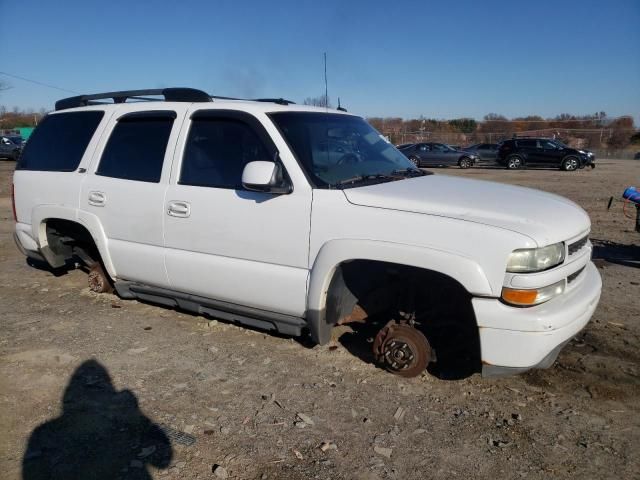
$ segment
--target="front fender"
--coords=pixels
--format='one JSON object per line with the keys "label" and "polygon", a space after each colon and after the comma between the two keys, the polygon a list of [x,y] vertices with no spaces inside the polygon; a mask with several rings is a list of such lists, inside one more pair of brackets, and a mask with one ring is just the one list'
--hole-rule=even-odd
{"label": "front fender", "polygon": [[312,337],[317,343],[324,344],[330,340],[331,325],[327,325],[325,319],[325,308],[328,289],[335,270],[342,262],[353,260],[367,260],[393,263],[421,268],[441,273],[450,277],[457,281],[471,294],[481,296],[492,296],[490,284],[481,267],[472,259],[444,251],[398,243],[353,239],[330,240],[322,246],[314,262],[311,272],[307,306],[307,319]]}

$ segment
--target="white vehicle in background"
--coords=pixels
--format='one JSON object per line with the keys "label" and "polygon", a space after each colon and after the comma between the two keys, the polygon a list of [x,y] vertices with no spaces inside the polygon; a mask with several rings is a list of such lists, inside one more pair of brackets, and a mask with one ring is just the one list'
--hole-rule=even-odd
{"label": "white vehicle in background", "polygon": [[90,288],[101,293],[113,286],[121,297],[153,302],[289,335],[308,333],[317,344],[328,343],[334,326],[349,322],[379,325],[373,346],[375,359],[386,369],[406,377],[420,374],[430,362],[446,359],[445,345],[464,331],[473,335],[484,374],[504,374],[551,366],[560,349],[587,324],[599,300],[602,280],[591,261],[590,220],[582,208],[561,197],[525,188],[431,174],[419,170],[360,117],[342,111],[295,105],[283,99],[249,101],[218,98],[197,90],[180,88],[106,93],[62,99],[36,129],[19,160],[13,181],[17,244],[24,254],[60,268],[72,259],[88,266]]}

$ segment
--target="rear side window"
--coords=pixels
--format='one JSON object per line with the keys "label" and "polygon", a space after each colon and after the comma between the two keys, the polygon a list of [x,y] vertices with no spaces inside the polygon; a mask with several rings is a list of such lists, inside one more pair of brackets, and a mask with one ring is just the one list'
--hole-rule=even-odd
{"label": "rear side window", "polygon": [[193,119],[186,144],[179,183],[183,185],[201,186],[234,189],[242,189],[242,173],[246,164],[252,161],[264,161],[272,158],[254,130],[247,124],[239,120],[218,118]]}
{"label": "rear side window", "polygon": [[50,171],[70,172],[77,169],[85,151],[99,124],[104,115],[103,111],[85,111],[54,114],[49,115],[42,120],[29,139],[16,167],[21,170]]}
{"label": "rear side window", "polygon": [[131,180],[156,183],[160,181],[161,173],[168,141],[175,116],[175,112],[137,112],[120,118],[113,131],[106,146],[96,173],[98,175]]}
{"label": "rear side window", "polygon": [[537,141],[535,140],[518,140],[517,143],[519,147],[532,148],[536,148],[537,146]]}

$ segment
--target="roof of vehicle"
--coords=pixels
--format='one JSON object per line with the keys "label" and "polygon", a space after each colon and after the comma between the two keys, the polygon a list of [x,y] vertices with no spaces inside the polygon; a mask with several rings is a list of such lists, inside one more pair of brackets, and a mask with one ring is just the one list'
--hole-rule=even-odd
{"label": "roof of vehicle", "polygon": [[[187,103],[209,109],[225,109],[240,110],[252,113],[269,113],[281,111],[290,111],[347,114],[346,110],[342,108],[337,109],[304,105],[298,105],[291,101],[280,98],[250,99],[211,96],[203,91],[184,88],[169,88],[163,89],[135,90],[103,93],[71,97],[56,101],[56,113],[61,112],[116,109],[126,111],[159,110]],[[101,100],[111,100],[106,102]]]}

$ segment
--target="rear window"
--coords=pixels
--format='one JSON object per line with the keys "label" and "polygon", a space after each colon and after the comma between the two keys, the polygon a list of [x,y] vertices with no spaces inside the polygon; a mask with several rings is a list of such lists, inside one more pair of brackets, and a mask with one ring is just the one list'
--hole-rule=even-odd
{"label": "rear window", "polygon": [[104,111],[86,111],[84,112],[72,112],[49,115],[42,120],[29,139],[16,167],[21,170],[50,171],[70,172],[77,169],[82,157],[104,114]]}
{"label": "rear window", "polygon": [[119,120],[110,137],[104,151],[96,174],[116,178],[156,183],[160,181],[161,173],[168,141],[175,116],[175,112],[141,112],[127,115]]}

